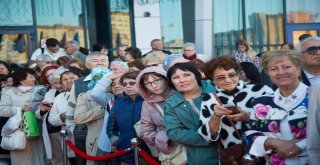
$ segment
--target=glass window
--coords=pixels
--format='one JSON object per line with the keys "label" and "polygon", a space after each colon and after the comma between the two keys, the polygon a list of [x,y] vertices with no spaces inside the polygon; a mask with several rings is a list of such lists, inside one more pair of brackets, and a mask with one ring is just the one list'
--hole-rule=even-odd
{"label": "glass window", "polygon": [[243,28],[242,9],[242,5],[241,0],[214,0],[214,42],[215,46],[214,48],[214,52],[216,56],[225,55],[231,55],[232,50],[235,48],[235,43],[241,38],[243,38],[243,34],[242,32]]}
{"label": "glass window", "polygon": [[131,26],[130,22],[129,5],[129,0],[111,0],[109,1],[110,5],[110,10],[112,33],[112,44],[115,49],[118,45],[123,44],[131,45],[131,32],[130,30]]}
{"label": "glass window", "polygon": [[318,31],[316,30],[294,30],[293,33],[293,45],[298,45],[300,41],[299,42],[299,37],[303,34],[309,34],[313,36],[317,36],[318,35]]}
{"label": "glass window", "polygon": [[31,0],[14,0],[16,1],[10,0],[1,0],[0,3],[0,26],[18,26],[33,25],[32,13]]}
{"label": "glass window", "polygon": [[286,0],[287,19],[287,23],[319,23],[320,21],[320,9],[319,11],[320,1],[318,0],[303,0],[305,1],[297,0]]}
{"label": "glass window", "polygon": [[1,60],[5,60],[6,62],[11,63],[23,64],[27,63],[29,58],[28,59],[29,46],[30,42],[29,37],[27,34],[11,34],[0,32],[0,41],[1,45],[0,50],[0,58]]}
{"label": "glass window", "polygon": [[166,50],[170,50],[174,53],[181,53],[181,48],[183,44],[183,34],[182,19],[181,0],[163,0],[161,1],[160,2],[160,20],[162,37]]}
{"label": "glass window", "polygon": [[83,46],[85,45],[82,8],[81,0],[35,0],[35,4],[37,24],[38,39],[41,40],[41,39],[54,38],[58,39],[60,42],[60,46],[63,47],[66,41],[74,40],[79,42],[80,45]]}
{"label": "glass window", "polygon": [[261,52],[265,50],[263,46],[269,46],[274,45],[274,46],[279,45],[284,43],[283,14],[283,5],[282,1],[276,0],[266,0],[262,1],[252,0],[245,0],[246,20],[246,39],[253,47],[257,52]]}

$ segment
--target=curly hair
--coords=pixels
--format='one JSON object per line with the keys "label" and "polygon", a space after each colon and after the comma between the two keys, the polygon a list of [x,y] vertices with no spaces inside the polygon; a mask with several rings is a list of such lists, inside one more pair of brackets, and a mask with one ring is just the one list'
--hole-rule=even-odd
{"label": "curly hair", "polygon": [[233,69],[239,74],[241,70],[241,66],[240,65],[235,59],[230,56],[222,56],[215,58],[210,61],[206,63],[205,72],[206,78],[213,80],[213,76],[215,71],[220,68],[225,69],[223,70],[228,70]]}

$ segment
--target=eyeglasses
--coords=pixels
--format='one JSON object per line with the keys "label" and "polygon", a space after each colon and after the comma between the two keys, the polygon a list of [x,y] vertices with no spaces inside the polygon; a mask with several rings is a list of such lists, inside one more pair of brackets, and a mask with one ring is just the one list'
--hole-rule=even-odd
{"label": "eyeglasses", "polygon": [[238,73],[237,73],[233,72],[235,73],[230,73],[226,76],[218,76],[213,79],[216,80],[218,82],[223,82],[227,80],[227,78],[233,79],[238,78],[239,74],[238,76]]}
{"label": "eyeglasses", "polygon": [[113,87],[117,85],[122,85],[120,83],[112,82],[111,85]]}
{"label": "eyeglasses", "polygon": [[128,85],[133,86],[135,86],[136,82],[132,81],[128,82],[126,82],[122,83],[123,88],[124,87],[127,87]]}
{"label": "eyeglasses", "polygon": [[320,46],[313,46],[306,49],[306,50],[301,53],[306,53],[311,55],[315,54],[319,49],[320,51]]}
{"label": "eyeglasses", "polygon": [[151,88],[152,86],[152,84],[157,85],[161,84],[162,78],[158,78],[160,79],[156,79],[152,82],[148,82],[144,83],[144,86],[148,88]]}

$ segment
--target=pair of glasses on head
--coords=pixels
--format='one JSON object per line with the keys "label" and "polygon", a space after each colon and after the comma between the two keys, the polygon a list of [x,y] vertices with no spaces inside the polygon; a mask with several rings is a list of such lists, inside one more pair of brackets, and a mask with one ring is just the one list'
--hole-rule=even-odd
{"label": "pair of glasses on head", "polygon": [[229,78],[233,80],[234,79],[238,78],[239,76],[239,74],[235,72],[233,73],[229,73],[227,76],[223,75],[214,77],[214,80],[218,82],[223,82],[227,80]]}
{"label": "pair of glasses on head", "polygon": [[152,82],[146,82],[145,81],[144,86],[148,88],[152,87],[152,84],[157,85],[161,84],[162,80],[162,78],[157,78],[159,79],[156,79]]}
{"label": "pair of glasses on head", "polygon": [[304,51],[302,51],[302,53],[306,53],[310,55],[311,55],[315,54],[319,49],[320,51],[320,46],[313,46],[308,48]]}
{"label": "pair of glasses on head", "polygon": [[124,87],[127,87],[128,85],[131,86],[135,86],[136,84],[136,82],[132,81],[128,81],[130,82],[125,82],[121,84],[123,88]]}

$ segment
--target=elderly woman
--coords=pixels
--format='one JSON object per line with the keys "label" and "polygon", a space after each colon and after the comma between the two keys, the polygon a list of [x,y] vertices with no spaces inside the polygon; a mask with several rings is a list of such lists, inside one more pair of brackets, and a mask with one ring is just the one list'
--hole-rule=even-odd
{"label": "elderly woman", "polygon": [[165,124],[167,131],[167,136],[174,142],[184,145],[186,146],[187,161],[189,165],[204,164],[219,164],[217,148],[204,140],[197,132],[199,125],[199,111],[201,106],[202,100],[201,94],[206,93],[210,93],[215,91],[215,87],[206,81],[201,81],[201,75],[197,68],[193,65],[189,63],[178,63],[169,68],[167,75],[169,87],[176,90],[169,98],[167,98],[164,104],[164,116]]}
{"label": "elderly woman", "polygon": [[308,112],[307,108],[308,100],[307,91],[308,87],[299,80],[301,68],[300,67],[300,56],[296,51],[290,50],[279,50],[265,53],[262,57],[262,64],[274,84],[279,88],[275,91],[274,96],[266,96],[258,98],[253,101],[253,110],[251,113],[249,124],[250,122],[251,129],[247,132],[248,140],[252,142],[252,146],[250,150],[250,154],[267,157],[271,164],[287,164],[292,165],[307,164],[306,141],[306,136],[307,116]]}
{"label": "elderly woman", "polygon": [[[252,108],[251,102],[253,98],[268,94],[272,94],[273,92],[269,87],[260,85],[253,85],[246,84],[241,80],[239,79],[240,75],[241,67],[236,61],[236,60],[228,56],[222,56],[210,61],[206,65],[207,70],[206,73],[207,77],[211,79],[212,83],[217,87],[215,94],[211,93],[208,93],[203,96],[204,99],[201,104],[200,117],[201,125],[198,131],[201,136],[208,142],[213,142],[218,141],[222,150],[236,144],[241,144],[243,137],[239,137],[236,131],[231,124],[229,120],[232,120],[240,135],[247,130],[246,125],[249,119],[249,115]],[[216,93],[217,99],[215,96]]]}
{"label": "elderly woman", "polygon": [[[14,84],[12,88],[3,91],[1,98],[0,107],[0,116],[5,117],[11,117],[17,113],[18,109],[22,110],[22,112],[31,111],[35,112],[38,108],[38,106],[42,100],[46,89],[42,86],[35,85],[36,82],[35,73],[32,69],[22,69],[22,68],[15,71],[13,75]],[[10,151],[11,161],[12,164],[39,165],[45,165],[45,153],[42,140],[40,136],[32,139],[27,139],[26,146],[24,150],[14,150]],[[40,120],[38,120],[38,125],[40,125]]]}
{"label": "elderly woman", "polygon": [[[70,95],[70,91],[73,84],[73,81],[79,78],[80,76],[80,72],[78,72],[71,70],[64,70],[64,72],[60,74],[60,82],[62,85],[64,90],[58,95],[54,98],[53,102],[53,106],[49,113],[47,118],[46,119],[47,124],[48,128],[48,131],[50,138],[52,150],[52,157],[51,162],[54,164],[62,164],[61,155],[62,150],[61,145],[61,136],[58,136],[58,135],[60,131],[61,127],[65,126],[66,120],[66,111],[71,108],[68,104],[67,99]],[[69,162],[71,165],[75,164],[75,156],[73,152],[68,151]],[[48,146],[48,144],[45,145]]]}
{"label": "elderly woman", "polygon": [[[115,100],[114,106],[112,108],[109,113],[108,121],[107,126],[107,133],[111,143],[113,147],[113,151],[118,150],[126,149],[131,147],[130,140],[133,138],[137,138],[137,135],[134,129],[134,124],[140,120],[141,116],[141,111],[143,99],[140,95],[136,86],[136,79],[139,73],[139,72],[135,71],[133,72],[128,72],[121,76],[120,81],[122,85],[125,94],[121,99]],[[119,157],[122,165],[133,164],[134,162],[134,154],[130,153]],[[150,150],[148,148],[142,139],[140,145],[143,150],[148,151]],[[141,158],[139,164],[145,164]]]}
{"label": "elderly woman", "polygon": [[54,101],[54,98],[64,91],[64,89],[60,81],[60,76],[66,69],[62,67],[60,67],[52,73],[50,75],[48,78],[49,84],[50,82],[51,87],[45,94],[44,99],[41,104],[39,109],[36,112],[37,117],[42,119],[43,120],[42,129],[42,136],[46,153],[47,158],[49,159],[52,164],[54,164],[58,165],[63,163],[63,155],[61,154],[62,150],[62,148],[60,144],[61,138],[60,131],[61,127],[60,126],[56,127],[51,125],[48,120],[48,117],[50,113],[50,110]]}
{"label": "elderly woman", "polygon": [[118,61],[112,61],[110,65],[110,68],[114,74],[118,74],[121,75],[127,72],[128,72],[129,68],[126,62]]}

